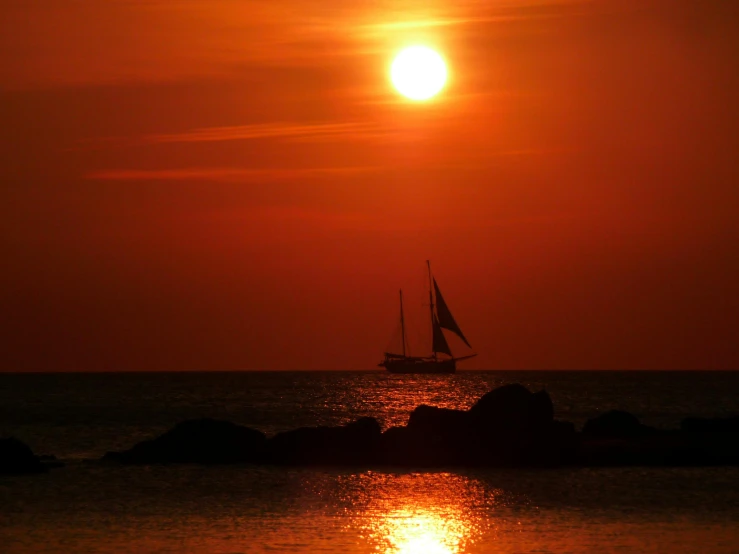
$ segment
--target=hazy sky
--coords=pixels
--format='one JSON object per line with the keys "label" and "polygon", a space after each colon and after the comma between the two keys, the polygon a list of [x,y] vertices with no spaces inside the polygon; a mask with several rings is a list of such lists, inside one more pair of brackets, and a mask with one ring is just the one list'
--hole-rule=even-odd
{"label": "hazy sky", "polygon": [[[739,5],[721,0],[558,1],[178,0],[3,0],[0,21],[0,313],[3,349],[0,370],[307,369],[370,368],[380,360],[397,320],[397,288],[406,288],[412,343],[419,354],[428,323],[423,319],[424,262],[430,258],[447,300],[479,357],[463,365],[473,368],[739,368]],[[388,64],[399,48],[418,42],[435,47],[448,59],[451,79],[443,93],[429,104],[415,104],[398,96],[387,81]]]}

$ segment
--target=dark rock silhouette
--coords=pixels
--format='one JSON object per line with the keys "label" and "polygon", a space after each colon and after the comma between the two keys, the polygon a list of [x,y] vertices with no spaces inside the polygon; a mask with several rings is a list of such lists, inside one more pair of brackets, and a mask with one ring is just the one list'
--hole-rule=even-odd
{"label": "dark rock silhouette", "polygon": [[436,466],[485,466],[558,465],[573,458],[577,443],[577,435],[572,424],[562,424],[553,420],[553,408],[549,395],[544,391],[533,394],[521,385],[507,385],[487,393],[468,412],[421,405],[411,413],[407,427],[391,428],[382,435],[380,459],[382,463],[397,465]]}
{"label": "dark rock silhouette", "polygon": [[378,444],[381,436],[381,427],[375,418],[365,417],[341,427],[307,427],[279,433],[267,441],[265,460],[274,464],[283,465],[366,465],[374,462]]}
{"label": "dark rock silhouette", "polygon": [[532,395],[529,401],[527,420],[527,425],[530,430],[538,430],[546,429],[551,425],[554,420],[554,407],[550,397],[546,390],[542,390]]}
{"label": "dark rock silhouette", "polygon": [[30,447],[16,438],[11,437],[0,439],[0,474],[18,474],[41,473],[47,471],[47,467],[33,452]]}
{"label": "dark rock silhouette", "polygon": [[215,464],[254,462],[261,461],[264,454],[266,436],[261,432],[229,422],[210,419],[184,421],[157,438],[139,443],[129,450],[122,452],[109,452],[104,456],[104,460],[113,460],[128,464],[188,463]]}
{"label": "dark rock silhouette", "polygon": [[681,430],[688,433],[702,432],[739,433],[739,417],[732,417],[730,418],[686,418],[681,423]]}
{"label": "dark rock silhouette", "polygon": [[662,431],[643,425],[635,415],[614,409],[587,421],[580,434],[570,422],[555,420],[552,400],[545,390],[533,393],[520,384],[511,384],[489,391],[467,411],[421,405],[413,410],[406,426],[391,427],[384,432],[376,419],[369,416],[339,427],[305,427],[279,433],[268,439],[260,432],[228,422],[206,419],[183,422],[160,437],[140,443],[127,451],[106,454],[105,459],[130,464],[175,463],[259,463],[277,465],[334,465],[356,467],[385,466],[414,467],[555,467],[565,465],[595,466],[616,465],[661,465],[665,466],[739,464],[739,434],[737,418],[706,420],[690,418],[683,422],[682,431]]}
{"label": "dark rock silhouette", "polygon": [[617,438],[637,437],[651,434],[657,431],[655,429],[642,424],[638,418],[631,413],[619,410],[612,410],[587,421],[583,428],[583,433],[591,436]]}
{"label": "dark rock silhouette", "polygon": [[551,399],[545,391],[533,394],[521,385],[506,385],[485,395],[468,411],[446,409],[423,405],[411,412],[407,426],[391,428],[383,433],[377,419],[366,417],[340,427],[306,427],[279,433],[269,439],[259,432],[227,422],[207,420],[185,421],[158,438],[140,443],[127,451],[107,453],[104,459],[130,464],[167,463],[229,463],[244,462],[280,465],[387,465],[433,467],[446,466],[557,465],[571,461],[577,444],[577,434],[571,424],[554,421]]}
{"label": "dark rock silhouette", "polygon": [[545,428],[540,430],[535,436],[535,440],[530,441],[525,452],[527,465],[550,467],[571,464],[575,462],[579,451],[581,440],[580,436],[577,432],[573,423],[565,421],[553,421]]}
{"label": "dark rock silhouette", "polygon": [[500,387],[485,394],[469,411],[474,426],[487,434],[506,433],[527,433],[546,430],[554,420],[554,409],[548,393],[543,390],[533,394],[525,387],[519,384],[512,384]]}
{"label": "dark rock silhouette", "polygon": [[432,467],[450,465],[470,464],[472,451],[476,437],[472,429],[472,420],[469,412],[421,405],[412,412],[407,426],[389,428],[382,436],[378,461],[386,465],[423,466]]}
{"label": "dark rock silhouette", "polygon": [[527,388],[519,384],[512,384],[499,387],[483,395],[472,407],[469,412],[478,427],[486,426],[492,429],[503,429],[520,427],[528,421],[529,411],[532,394]]}
{"label": "dark rock silhouette", "polygon": [[585,466],[690,466],[735,465],[739,464],[739,434],[725,434],[721,436],[699,433],[690,434],[677,431],[665,431],[626,439],[584,440],[578,454],[578,464]]}
{"label": "dark rock silhouette", "polygon": [[733,428],[733,420],[704,420],[691,417],[683,421],[681,431],[673,430],[661,431],[643,424],[631,413],[613,410],[587,421],[583,429],[583,440],[578,456],[579,464],[587,466],[606,466],[628,465],[651,466],[683,466],[734,465],[739,464],[739,429]]}
{"label": "dark rock silhouette", "polygon": [[408,427],[391,427],[382,434],[378,459],[380,465],[412,467],[433,467],[458,465],[463,453],[449,448],[449,443],[443,435],[435,434],[426,434]]}
{"label": "dark rock silhouette", "polygon": [[465,411],[441,408],[425,405],[420,405],[414,409],[409,418],[407,428],[413,432],[422,434],[425,433],[447,436],[452,436],[458,434],[460,430],[470,425],[472,421],[469,412]]}

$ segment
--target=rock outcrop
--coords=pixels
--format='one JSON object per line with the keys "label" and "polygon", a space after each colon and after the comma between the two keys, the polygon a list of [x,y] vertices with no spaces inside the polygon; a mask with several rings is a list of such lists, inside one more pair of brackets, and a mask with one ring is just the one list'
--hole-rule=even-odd
{"label": "rock outcrop", "polygon": [[34,454],[30,447],[16,438],[11,437],[9,438],[0,438],[0,474],[22,474],[41,473],[47,471],[47,467],[38,456]]}
{"label": "rock outcrop", "polygon": [[571,422],[554,420],[554,408],[549,394],[544,390],[533,393],[518,383],[495,388],[483,396],[467,411],[421,405],[413,410],[406,426],[392,427],[383,432],[377,419],[366,417],[342,426],[305,427],[279,433],[268,439],[263,433],[228,422],[206,419],[183,422],[157,438],[139,443],[127,451],[106,453],[105,459],[131,464],[178,463],[223,464],[228,463],[249,463],[298,466],[337,466],[360,467],[390,466],[403,467],[555,467],[565,465],[596,466],[613,465],[696,465],[739,464],[739,418],[706,420],[693,418],[683,421],[682,431],[661,431],[642,424],[634,414],[616,410],[607,412],[587,421],[580,434]]}
{"label": "rock outcrop", "polygon": [[681,423],[681,430],[690,433],[739,433],[739,417],[732,417],[730,418],[686,418]]}
{"label": "rock outcrop", "polygon": [[573,425],[554,421],[551,400],[545,390],[534,394],[521,385],[507,385],[494,390],[484,396],[468,411],[455,410],[422,405],[412,411],[407,426],[390,428],[383,433],[377,419],[366,417],[339,427],[305,427],[279,433],[268,439],[260,432],[227,422],[207,419],[184,422],[157,438],[142,442],[123,452],[109,452],[103,459],[129,464],[183,463],[266,463],[276,465],[406,466],[431,467],[449,466],[558,465],[570,461],[577,444],[577,435]]}
{"label": "rock outcrop", "polygon": [[[542,394],[534,400],[534,396],[525,386],[518,384],[511,384],[499,387],[483,395],[472,407],[469,412],[477,428],[486,428],[489,432],[502,431],[526,431],[530,420],[534,421],[539,414],[542,401]],[[549,418],[549,423],[553,418],[553,410]],[[545,395],[548,400],[548,393],[541,391]]]}
{"label": "rock outcrop", "polygon": [[139,443],[130,449],[122,452],[109,452],[104,456],[104,460],[112,460],[128,464],[194,463],[205,464],[221,464],[259,462],[263,460],[266,436],[261,432],[229,422],[210,419],[200,419],[182,422],[159,437]]}
{"label": "rock outcrop", "polygon": [[306,427],[279,433],[267,441],[265,461],[277,465],[370,465],[374,463],[378,445],[381,435],[381,426],[375,418],[365,417],[343,426],[335,427]]}
{"label": "rock outcrop", "polygon": [[655,433],[656,429],[642,424],[638,418],[629,412],[618,410],[611,410],[587,421],[583,428],[583,433],[592,437],[615,438],[629,438],[640,437]]}
{"label": "rock outcrop", "polygon": [[487,393],[468,412],[420,405],[412,412],[407,426],[388,429],[382,436],[380,458],[381,463],[408,466],[556,466],[571,460],[576,449],[577,435],[573,425],[554,421],[551,399],[546,391],[532,393],[521,385],[507,385]]}
{"label": "rock outcrop", "polygon": [[642,424],[636,416],[627,412],[614,410],[587,421],[583,429],[582,444],[578,456],[578,464],[586,466],[684,466],[739,465],[739,418],[719,419],[688,418],[682,422],[681,430],[659,430]]}

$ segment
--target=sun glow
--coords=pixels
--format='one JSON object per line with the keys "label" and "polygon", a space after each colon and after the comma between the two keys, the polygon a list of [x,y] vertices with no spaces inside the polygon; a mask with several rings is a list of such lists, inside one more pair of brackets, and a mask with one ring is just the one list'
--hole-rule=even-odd
{"label": "sun glow", "polygon": [[467,530],[459,520],[453,519],[445,519],[434,513],[415,513],[399,512],[388,515],[385,521],[385,529],[387,544],[387,553],[398,554],[458,554]]}
{"label": "sun glow", "polygon": [[390,78],[397,91],[404,96],[412,100],[420,101],[427,100],[439,93],[447,81],[447,68],[444,60],[439,53],[427,47],[421,46],[413,46],[404,49],[395,56],[390,68]]}
{"label": "sun glow", "polygon": [[427,474],[377,474],[369,473],[356,481],[363,485],[367,501],[357,516],[356,525],[362,529],[373,551],[377,554],[463,554],[491,527],[476,507],[490,501],[490,492],[485,490],[483,485],[474,479],[445,473]]}

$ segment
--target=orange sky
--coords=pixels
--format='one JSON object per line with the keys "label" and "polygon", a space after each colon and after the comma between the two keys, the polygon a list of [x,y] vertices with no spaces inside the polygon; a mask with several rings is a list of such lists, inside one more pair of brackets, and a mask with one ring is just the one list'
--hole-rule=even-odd
{"label": "orange sky", "polygon": [[[377,1],[239,0],[6,0],[0,20],[0,251],[0,299],[3,345],[0,370],[361,369],[376,365],[395,326],[397,288],[407,288],[410,312],[422,310],[424,260],[430,258],[447,300],[479,357],[464,364],[468,368],[739,368],[739,7],[719,0],[568,1],[546,0]],[[396,95],[387,81],[387,66],[396,49],[417,41],[439,48],[450,63],[449,87],[431,104],[414,104]]]}

